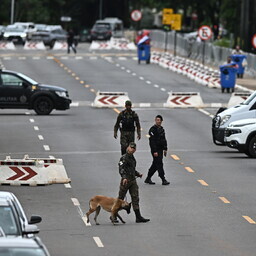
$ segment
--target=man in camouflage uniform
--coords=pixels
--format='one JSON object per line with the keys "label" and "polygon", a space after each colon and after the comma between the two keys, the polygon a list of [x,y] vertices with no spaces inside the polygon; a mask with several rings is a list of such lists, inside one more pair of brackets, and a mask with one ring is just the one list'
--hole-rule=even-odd
{"label": "man in camouflage uniform", "polygon": [[126,109],[119,113],[116,123],[114,127],[114,138],[117,139],[117,133],[119,128],[121,136],[120,134],[121,153],[122,155],[126,153],[126,150],[130,142],[134,142],[135,140],[135,126],[136,124],[137,132],[137,139],[140,140],[141,136],[141,128],[138,115],[131,109],[132,105],[131,100],[130,102],[129,100],[125,102],[125,105]]}
{"label": "man in camouflage uniform", "polygon": [[136,149],[136,144],[132,141],[127,148],[127,150],[126,154],[122,155],[119,162],[119,172],[121,176],[121,179],[118,198],[124,200],[125,197],[128,190],[131,196],[132,204],[136,217],[136,223],[144,223],[150,221],[149,219],[146,219],[141,216],[139,205],[139,189],[136,181],[136,177],[142,177],[142,174],[137,171],[136,170],[136,161],[133,154],[135,153]]}

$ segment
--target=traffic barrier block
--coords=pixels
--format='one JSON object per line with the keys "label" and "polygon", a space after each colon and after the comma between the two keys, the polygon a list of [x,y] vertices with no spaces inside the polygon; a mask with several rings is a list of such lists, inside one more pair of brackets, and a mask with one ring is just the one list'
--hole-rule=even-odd
{"label": "traffic barrier block", "polygon": [[99,108],[105,107],[109,108],[120,107],[124,107],[125,105],[125,101],[130,100],[127,92],[102,92],[98,91],[97,94],[93,104],[91,105],[95,107],[101,107]]}
{"label": "traffic barrier block", "polygon": [[24,44],[24,49],[27,50],[46,50],[46,48],[43,42],[44,41],[26,41],[25,46]]}
{"label": "traffic barrier block", "polygon": [[110,50],[112,48],[111,45],[110,41],[100,42],[102,41],[92,41],[92,42],[90,46],[89,50]]}
{"label": "traffic barrier block", "polygon": [[16,48],[12,41],[6,41],[8,42],[4,41],[0,41],[0,49],[3,50],[15,50]]}
{"label": "traffic barrier block", "polygon": [[67,50],[68,47],[67,42],[63,41],[57,41],[54,43],[53,50]]}
{"label": "traffic barrier block", "polygon": [[169,96],[166,103],[165,104],[166,107],[177,108],[175,107],[179,108],[198,107],[203,107],[204,105],[201,97],[199,92],[169,92]]}
{"label": "traffic barrier block", "polygon": [[67,176],[67,175],[62,159],[42,158],[30,158],[26,154],[23,159],[12,159],[8,155],[5,160],[0,160],[0,173],[1,171],[0,180],[0,185],[30,185],[28,186],[46,185],[56,183],[69,183],[71,180]]}
{"label": "traffic barrier block", "polygon": [[233,94],[232,92],[230,99],[228,103],[228,108],[239,104],[241,103],[248,98],[251,94],[250,92],[246,93],[247,92],[234,92]]}

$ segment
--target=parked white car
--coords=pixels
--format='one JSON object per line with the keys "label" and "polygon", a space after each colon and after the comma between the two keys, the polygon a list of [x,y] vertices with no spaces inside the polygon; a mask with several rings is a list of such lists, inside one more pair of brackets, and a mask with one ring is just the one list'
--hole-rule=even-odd
{"label": "parked white car", "polygon": [[228,147],[238,149],[239,151],[244,153],[250,157],[256,158],[256,118],[252,118],[250,119],[244,119],[232,122],[229,125],[225,130],[225,142]]}
{"label": "parked white car", "polygon": [[248,97],[245,101],[240,104],[227,109],[222,108],[217,112],[212,121],[212,130],[213,140],[215,144],[225,144],[224,139],[224,134],[225,128],[227,128],[230,123],[234,121],[251,118],[256,118],[256,91]]}

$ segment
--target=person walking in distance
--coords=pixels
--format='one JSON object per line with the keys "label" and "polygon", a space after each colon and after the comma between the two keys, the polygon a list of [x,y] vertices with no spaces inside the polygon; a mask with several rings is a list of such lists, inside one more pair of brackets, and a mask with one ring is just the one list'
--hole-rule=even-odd
{"label": "person walking in distance", "polygon": [[135,125],[137,129],[137,139],[140,140],[141,136],[141,128],[139,118],[136,112],[132,110],[132,102],[128,100],[125,103],[125,107],[126,109],[119,113],[116,123],[114,127],[114,138],[117,139],[117,133],[119,128],[120,130],[120,135],[121,153],[122,155],[126,153],[126,150],[130,142],[134,142],[135,140]]}
{"label": "person walking in distance", "polygon": [[136,160],[134,156],[134,154],[136,150],[136,145],[134,142],[130,142],[128,146],[125,154],[121,157],[118,166],[119,164],[119,172],[121,176],[121,180],[119,189],[119,193],[118,198],[124,200],[125,197],[127,193],[128,190],[129,192],[131,197],[133,209],[135,213],[136,217],[136,223],[144,223],[150,221],[150,219],[147,219],[141,216],[139,204],[139,188],[136,181],[136,177],[138,177],[142,178],[143,174],[139,173],[136,169]]}
{"label": "person walking in distance", "polygon": [[166,158],[167,152],[167,141],[165,135],[165,131],[163,127],[162,126],[163,119],[161,115],[157,115],[155,118],[155,124],[150,128],[149,133],[149,142],[153,159],[152,165],[149,169],[147,177],[144,182],[148,184],[153,185],[156,183],[151,180],[151,178],[157,170],[158,171],[158,175],[162,180],[162,185],[168,185],[171,183],[170,182],[166,180],[163,165],[163,154]]}
{"label": "person walking in distance", "polygon": [[76,54],[77,51],[76,50],[74,42],[74,33],[72,29],[71,29],[68,31],[67,38],[68,50],[67,48],[68,55],[70,52],[70,48],[72,49],[75,54]]}

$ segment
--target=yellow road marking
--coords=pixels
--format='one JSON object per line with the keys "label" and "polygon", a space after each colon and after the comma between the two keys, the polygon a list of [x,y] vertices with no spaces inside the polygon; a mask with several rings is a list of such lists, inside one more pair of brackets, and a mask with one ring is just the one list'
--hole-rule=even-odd
{"label": "yellow road marking", "polygon": [[114,108],[113,109],[114,111],[119,114],[120,112],[118,109]]}
{"label": "yellow road marking", "polygon": [[180,158],[176,155],[171,155],[171,157],[175,160],[180,160]]}
{"label": "yellow road marking", "polygon": [[95,90],[94,89],[90,89],[91,92],[95,92]]}
{"label": "yellow road marking", "polygon": [[74,78],[77,80],[80,80],[80,78],[78,77]]}
{"label": "yellow road marking", "polygon": [[194,170],[193,169],[189,167],[185,167],[186,170],[191,173],[194,173]]}
{"label": "yellow road marking", "polygon": [[80,81],[81,84],[84,84],[84,81]]}
{"label": "yellow road marking", "polygon": [[89,88],[91,86],[87,84],[87,85],[84,86],[87,88]]}
{"label": "yellow road marking", "polygon": [[253,220],[248,216],[243,216],[243,218],[249,222],[251,224],[256,224],[256,222]]}
{"label": "yellow road marking", "polygon": [[148,134],[144,135],[148,138],[150,138],[150,135]]}
{"label": "yellow road marking", "polygon": [[76,74],[74,73],[70,74],[73,76],[76,76]]}
{"label": "yellow road marking", "polygon": [[220,200],[227,204],[228,204],[231,202],[228,200],[224,197],[219,197]]}
{"label": "yellow road marking", "polygon": [[199,183],[204,186],[210,186],[203,180],[198,180]]}

